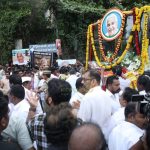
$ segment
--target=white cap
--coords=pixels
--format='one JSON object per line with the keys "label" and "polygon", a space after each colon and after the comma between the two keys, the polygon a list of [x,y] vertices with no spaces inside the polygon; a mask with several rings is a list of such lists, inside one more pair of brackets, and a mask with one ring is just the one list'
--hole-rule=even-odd
{"label": "white cap", "polygon": [[22,83],[27,82],[25,81],[30,81],[31,83],[31,77],[22,77]]}

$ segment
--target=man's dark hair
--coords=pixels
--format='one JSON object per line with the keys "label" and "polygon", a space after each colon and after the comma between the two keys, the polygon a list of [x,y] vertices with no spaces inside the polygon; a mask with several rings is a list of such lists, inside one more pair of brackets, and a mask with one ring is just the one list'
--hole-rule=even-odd
{"label": "man's dark hair", "polygon": [[82,79],[83,81],[82,77],[81,77],[77,79],[76,82],[76,89],[78,90],[83,87]]}
{"label": "man's dark hair", "polygon": [[10,95],[12,95],[22,100],[24,99],[25,95],[25,91],[23,86],[19,85],[13,85],[10,90]]}
{"label": "man's dark hair", "polygon": [[72,67],[69,72],[70,74],[71,75],[76,74],[76,69]]}
{"label": "man's dark hair", "polygon": [[140,75],[142,76],[139,76],[137,82],[138,84],[143,86],[144,90],[149,86],[150,80],[149,76],[144,75]]}
{"label": "man's dark hair", "polygon": [[90,122],[91,123],[85,123],[81,125],[74,129],[74,131],[73,131],[69,141],[68,150],[82,150],[80,149],[85,150],[106,150],[106,146],[107,147],[105,139],[101,129],[98,125]]}
{"label": "man's dark hair", "polygon": [[0,121],[1,119],[1,118],[6,116],[7,115],[9,110],[8,106],[8,102],[4,97],[0,97]]}
{"label": "man's dark hair", "polygon": [[121,76],[122,74],[122,66],[118,65],[119,66],[114,66],[116,67],[112,68],[113,73],[118,76]]}
{"label": "man's dark hair", "polygon": [[48,96],[52,98],[52,103],[53,101],[54,105],[60,104],[62,102],[69,102],[69,101],[71,97],[71,91],[72,93],[71,85],[67,82],[63,80],[57,79],[53,79],[49,81],[48,84]]}
{"label": "man's dark hair", "polygon": [[124,115],[125,113],[125,118],[127,119],[129,115],[130,114],[135,115],[137,113],[137,109],[136,104],[137,106],[136,102],[129,102],[125,108]]}
{"label": "man's dark hair", "polygon": [[126,87],[124,90],[123,94],[122,95],[123,99],[127,101],[128,102],[130,102],[132,98],[133,95],[138,94],[140,93],[136,90],[129,87]]}
{"label": "man's dark hair", "polygon": [[11,75],[10,75],[9,79],[9,83],[14,85],[19,84],[17,85],[22,85],[22,80],[20,76],[15,74]]}
{"label": "man's dark hair", "polygon": [[109,84],[113,84],[114,79],[115,80],[119,80],[119,78],[117,76],[113,75],[111,76],[109,76],[106,81],[106,86],[107,88]]}
{"label": "man's dark hair", "polygon": [[51,76],[51,74],[42,74],[48,78],[52,77]]}
{"label": "man's dark hair", "polygon": [[71,134],[73,130],[76,126],[77,124],[77,120],[72,113],[72,108],[69,103],[61,103],[61,104],[54,106],[50,107],[52,108],[48,110],[50,111],[48,112],[44,121],[44,131],[46,135],[48,142],[56,146],[63,145],[67,146],[68,144],[69,139]]}
{"label": "man's dark hair", "polygon": [[97,79],[96,80],[99,84],[101,80],[101,77],[97,70],[92,69],[87,72],[89,72],[89,76],[93,79]]}
{"label": "man's dark hair", "polygon": [[68,74],[69,70],[69,68],[65,66],[62,66],[59,71],[60,71],[61,74]]}

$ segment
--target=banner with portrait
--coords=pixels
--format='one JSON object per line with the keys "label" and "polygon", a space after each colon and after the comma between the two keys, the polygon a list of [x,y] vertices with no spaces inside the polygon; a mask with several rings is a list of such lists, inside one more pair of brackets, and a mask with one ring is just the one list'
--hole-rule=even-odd
{"label": "banner with portrait", "polygon": [[17,50],[12,50],[12,55],[13,65],[27,65],[27,64],[30,60],[30,54],[28,49],[19,49]]}
{"label": "banner with portrait", "polygon": [[51,66],[52,56],[52,54],[47,52],[42,52],[34,51],[33,54],[33,66],[37,66],[41,68],[48,67],[46,66]]}
{"label": "banner with portrait", "polygon": [[[57,53],[56,45],[54,44],[39,44],[35,45],[31,45],[29,46],[31,58],[32,66],[38,65],[39,67],[42,66],[42,67],[47,66],[51,66],[52,63],[53,65],[53,57],[54,53]],[[46,61],[47,59],[47,63]]]}

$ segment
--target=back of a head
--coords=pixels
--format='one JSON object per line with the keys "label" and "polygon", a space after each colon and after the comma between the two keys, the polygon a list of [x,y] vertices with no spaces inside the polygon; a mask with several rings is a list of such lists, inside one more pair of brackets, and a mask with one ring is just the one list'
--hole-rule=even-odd
{"label": "back of a head", "polygon": [[140,75],[142,76],[139,76],[137,81],[138,85],[142,85],[145,90],[148,85],[149,87],[150,80],[149,76],[145,75]]}
{"label": "back of a head", "polygon": [[21,100],[23,100],[25,96],[25,91],[23,87],[24,86],[18,85],[12,85],[11,89],[10,90],[10,95],[12,95],[16,97]]}
{"label": "back of a head", "polygon": [[69,101],[71,97],[71,91],[72,93],[71,85],[67,82],[63,80],[57,79],[53,78],[55,79],[50,80],[48,83],[48,96],[52,98],[53,104],[56,105],[60,104],[62,102],[69,102]]}
{"label": "back of a head", "polygon": [[77,79],[76,82],[76,89],[78,90],[83,87],[82,79],[83,81],[82,77],[81,77]]}
{"label": "back of a head", "polygon": [[11,74],[13,75],[10,75],[9,80],[10,85],[14,85],[19,84],[17,85],[22,85],[22,80],[20,76],[15,74]]}
{"label": "back of a head", "polygon": [[122,67],[119,65],[113,68],[112,69],[113,73],[118,76],[121,76],[122,74]]}
{"label": "back of a head", "polygon": [[71,68],[69,71],[70,75],[76,74],[76,72],[75,68]]}
{"label": "back of a head", "polygon": [[44,121],[44,131],[47,137],[48,142],[52,144],[57,146],[62,145],[63,145],[67,146],[68,144],[69,139],[71,134],[73,130],[77,125],[77,120],[73,114],[72,111],[72,107],[67,103],[62,103],[56,106],[52,106],[48,113],[47,113],[46,117]]}
{"label": "back of a head", "polygon": [[101,77],[97,70],[93,69],[92,69],[87,72],[89,72],[89,76],[93,79],[96,79],[97,83],[99,83],[100,85]]}
{"label": "back of a head", "polygon": [[130,114],[135,115],[137,112],[137,103],[135,102],[129,102],[125,108],[125,110],[124,112],[126,120],[128,118]]}
{"label": "back of a head", "polygon": [[[8,106],[8,102],[4,97],[0,97],[0,123],[2,118],[6,118],[8,114],[9,110]],[[2,130],[5,129],[7,126],[8,122],[7,121],[6,126],[3,126],[3,124],[1,128]],[[1,126],[1,123],[0,125]]]}
{"label": "back of a head", "polygon": [[106,142],[104,138],[104,136],[99,126],[95,124],[91,123],[86,123],[78,127],[73,131],[69,141],[68,150],[106,150]]}
{"label": "back of a head", "polygon": [[140,93],[136,90],[129,87],[126,87],[124,90],[123,94],[122,95],[123,99],[127,101],[127,102],[131,102],[132,96]]}

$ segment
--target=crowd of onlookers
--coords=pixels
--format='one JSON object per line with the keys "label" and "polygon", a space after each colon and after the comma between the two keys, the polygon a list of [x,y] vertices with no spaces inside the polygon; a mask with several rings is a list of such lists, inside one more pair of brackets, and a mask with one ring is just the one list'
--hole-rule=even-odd
{"label": "crowd of onlookers", "polygon": [[[103,69],[92,68],[85,70],[83,65],[81,64],[63,66],[59,67],[56,65],[44,68],[36,66],[32,68],[29,66],[16,66],[10,67],[7,65],[4,66],[0,65],[0,149],[5,150],[35,150],[33,149],[42,150],[121,150],[150,150],[150,110],[148,102],[150,98],[150,72],[148,71],[137,77],[137,89],[131,89],[131,81],[124,76],[121,65],[113,68],[113,74],[106,77],[105,78]],[[143,102],[135,102],[138,98],[142,98],[143,95]]]}

